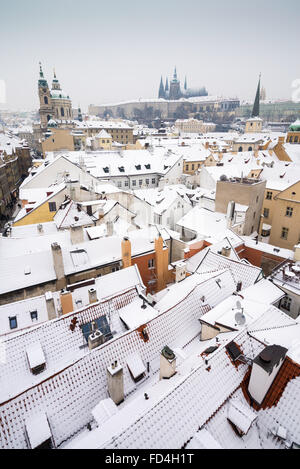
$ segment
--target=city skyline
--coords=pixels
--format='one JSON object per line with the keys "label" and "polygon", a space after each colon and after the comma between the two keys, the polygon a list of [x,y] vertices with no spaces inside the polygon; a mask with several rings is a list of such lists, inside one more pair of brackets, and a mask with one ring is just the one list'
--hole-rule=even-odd
{"label": "city skyline", "polygon": [[[203,5],[204,2],[186,1],[184,12],[178,1],[152,2],[151,8],[144,2],[129,1],[125,5],[117,0],[112,6],[93,0],[88,0],[82,5],[76,0],[53,1],[50,8],[33,0],[23,2],[15,0],[2,7],[2,27],[0,35],[5,46],[0,53],[2,67],[0,77],[6,84],[6,107],[13,109],[38,109],[37,80],[41,60],[45,76],[51,86],[54,67],[63,90],[71,97],[74,109],[79,105],[85,112],[89,104],[101,104],[145,98],[157,98],[160,77],[172,76],[175,64],[182,85],[186,75],[190,86],[206,86],[209,95],[219,95],[247,100],[254,100],[259,73],[262,72],[262,83],[266,90],[268,99],[292,99],[292,82],[300,76],[297,63],[294,59],[294,45],[299,42],[297,19],[300,8],[299,3],[294,0],[289,0],[283,5],[278,1],[264,0],[263,4],[255,0],[251,4],[242,4],[236,0],[212,5]],[[292,11],[288,24],[282,21],[285,14]],[[14,34],[10,31],[14,23]]]}

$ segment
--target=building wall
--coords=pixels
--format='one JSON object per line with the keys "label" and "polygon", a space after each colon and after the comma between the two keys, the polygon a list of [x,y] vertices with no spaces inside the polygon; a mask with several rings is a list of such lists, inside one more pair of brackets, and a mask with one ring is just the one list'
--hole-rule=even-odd
{"label": "building wall", "polygon": [[49,198],[43,203],[35,209],[32,210],[19,220],[13,223],[13,226],[21,226],[33,224],[36,224],[53,221],[54,216],[56,213],[56,211],[50,211],[50,205],[48,204],[55,202],[56,206],[56,210],[58,210],[59,206],[65,199],[65,194],[67,193],[66,188],[52,197]]}
{"label": "building wall", "polygon": [[266,181],[250,184],[227,181],[218,181],[217,186],[215,204],[216,212],[227,213],[228,202],[232,201],[249,207],[246,213],[244,228],[244,234],[249,235],[255,231],[259,231],[261,212],[264,199],[264,194],[266,183]]}
{"label": "building wall", "polygon": [[42,151],[45,158],[45,152],[64,150],[74,151],[74,139],[69,129],[55,128],[51,128],[52,135],[46,138],[42,143]]}
{"label": "building wall", "polygon": [[[272,227],[269,242],[273,245],[292,250],[300,241],[300,181],[287,189],[279,193],[274,197],[272,207]],[[283,233],[283,229],[288,228],[287,238],[284,240]],[[292,216],[287,216],[287,209],[292,208]],[[266,202],[265,198],[264,204]]]}

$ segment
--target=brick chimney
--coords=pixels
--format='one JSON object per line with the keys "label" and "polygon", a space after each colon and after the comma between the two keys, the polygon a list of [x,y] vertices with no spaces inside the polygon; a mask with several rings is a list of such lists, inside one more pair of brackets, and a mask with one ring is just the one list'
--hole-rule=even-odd
{"label": "brick chimney", "polygon": [[172,377],[176,372],[176,357],[174,352],[167,346],[165,346],[162,350],[160,356],[160,375],[159,379],[168,379]]}
{"label": "brick chimney", "polygon": [[108,391],[109,395],[116,405],[117,405],[124,401],[124,386],[123,371],[123,367],[116,362],[118,361],[114,361],[107,369],[107,379]]}
{"label": "brick chimney", "polygon": [[60,295],[60,299],[62,310],[62,314],[67,314],[73,311],[74,310],[73,305],[72,293],[69,291],[61,291]]}
{"label": "brick chimney", "polygon": [[278,345],[272,345],[264,348],[260,353],[253,361],[251,373],[248,387],[248,391],[251,397],[259,406],[263,401],[269,390],[284,361],[287,349]]}
{"label": "brick chimney", "polygon": [[123,268],[127,268],[127,267],[131,266],[131,243],[128,237],[124,237],[122,241],[121,247],[122,251],[122,260]]}
{"label": "brick chimney", "polygon": [[70,229],[70,233],[71,243],[74,244],[78,244],[83,242],[84,240],[83,226],[81,226],[71,225]]}
{"label": "brick chimney", "polygon": [[57,279],[56,284],[56,288],[59,290],[63,289],[66,285],[66,281],[65,277],[63,260],[62,251],[60,245],[56,242],[55,242],[51,244],[52,255],[53,257],[53,264]]}

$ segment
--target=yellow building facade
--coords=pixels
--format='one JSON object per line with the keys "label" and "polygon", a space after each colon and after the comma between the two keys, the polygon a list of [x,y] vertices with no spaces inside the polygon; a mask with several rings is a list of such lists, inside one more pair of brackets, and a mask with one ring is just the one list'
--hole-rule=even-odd
{"label": "yellow building facade", "polygon": [[269,243],[278,247],[292,250],[300,241],[300,181],[282,191],[276,190],[269,188],[266,189],[262,211],[263,219],[262,228],[263,224],[272,226],[271,227]]}

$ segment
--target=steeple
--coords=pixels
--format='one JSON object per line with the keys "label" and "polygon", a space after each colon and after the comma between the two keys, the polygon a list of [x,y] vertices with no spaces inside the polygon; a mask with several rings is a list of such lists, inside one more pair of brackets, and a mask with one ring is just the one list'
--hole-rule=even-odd
{"label": "steeple", "polygon": [[169,88],[168,77],[166,77],[165,92],[169,91]]}
{"label": "steeple", "polygon": [[161,98],[165,98],[165,92],[163,84],[162,75],[161,78],[159,89],[159,93],[158,97]]}
{"label": "steeple", "polygon": [[44,76],[42,68],[41,62],[39,62],[39,69],[40,67],[39,76],[38,85],[39,87],[48,88],[48,84],[47,81]]}
{"label": "steeple", "polygon": [[43,80],[44,76],[43,74],[41,62],[39,62],[40,70],[40,78],[42,78]]}
{"label": "steeple", "polygon": [[257,90],[255,99],[254,103],[251,117],[259,117],[260,107],[260,91],[261,73],[259,76],[259,80]]}
{"label": "steeple", "polygon": [[177,82],[177,76],[176,65],[175,67],[173,77],[173,81],[176,82]]}
{"label": "steeple", "polygon": [[56,76],[55,67],[53,70],[53,76],[54,74],[52,84],[52,89],[60,90],[61,88],[58,80]]}

